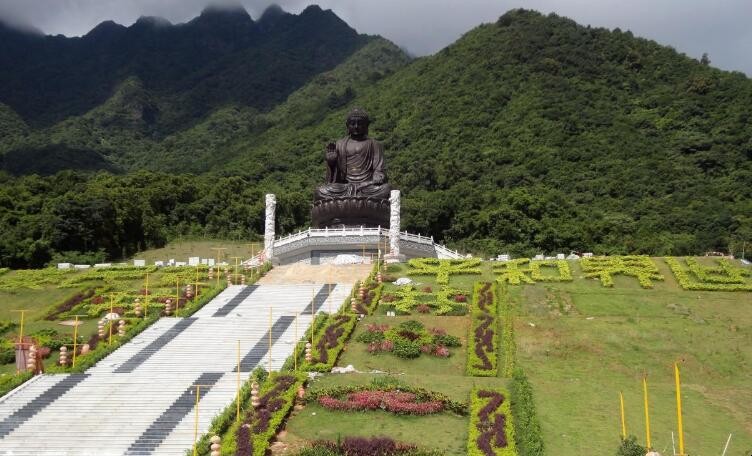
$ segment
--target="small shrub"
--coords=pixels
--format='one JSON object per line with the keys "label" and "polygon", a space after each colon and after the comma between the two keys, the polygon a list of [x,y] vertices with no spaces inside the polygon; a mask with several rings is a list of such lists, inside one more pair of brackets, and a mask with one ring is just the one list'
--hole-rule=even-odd
{"label": "small shrub", "polygon": [[430,306],[429,306],[425,304],[421,304],[417,306],[416,307],[416,311],[422,314],[426,314],[430,313],[431,309]]}
{"label": "small shrub", "polygon": [[421,345],[418,343],[404,339],[399,339],[399,338],[394,341],[394,348],[392,352],[397,356],[402,358],[409,359],[416,358],[420,356],[421,352]]}
{"label": "small shrub", "polygon": [[420,322],[415,320],[409,320],[404,322],[399,325],[399,328],[402,329],[413,332],[419,332],[423,330],[424,330],[425,326]]}
{"label": "small shrub", "polygon": [[616,456],[642,456],[647,453],[647,449],[637,443],[636,437],[632,435],[626,438],[628,439],[622,440],[621,444],[617,451]]}

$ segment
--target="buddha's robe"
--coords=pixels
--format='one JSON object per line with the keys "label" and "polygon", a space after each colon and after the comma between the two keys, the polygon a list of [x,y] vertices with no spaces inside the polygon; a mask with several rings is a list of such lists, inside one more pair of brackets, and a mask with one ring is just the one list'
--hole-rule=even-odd
{"label": "buddha's robe", "polygon": [[317,188],[315,194],[316,200],[346,197],[366,197],[380,199],[389,199],[391,188],[387,181],[384,166],[384,158],[383,145],[374,139],[368,138],[362,141],[356,141],[346,136],[336,142],[337,160],[327,163],[327,183]]}

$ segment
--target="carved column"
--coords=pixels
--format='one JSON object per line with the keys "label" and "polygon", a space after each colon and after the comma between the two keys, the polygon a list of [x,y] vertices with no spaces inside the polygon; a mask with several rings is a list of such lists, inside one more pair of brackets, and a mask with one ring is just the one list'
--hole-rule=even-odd
{"label": "carved column", "polygon": [[275,226],[276,196],[273,194],[266,194],[265,234],[264,237],[264,245],[266,253],[266,257],[269,261],[274,256],[273,247],[274,249]]}
{"label": "carved column", "polygon": [[400,248],[399,244],[400,236],[400,190],[392,190],[390,196],[390,222],[389,233],[390,251],[385,257],[386,263],[404,261],[404,256],[400,254]]}

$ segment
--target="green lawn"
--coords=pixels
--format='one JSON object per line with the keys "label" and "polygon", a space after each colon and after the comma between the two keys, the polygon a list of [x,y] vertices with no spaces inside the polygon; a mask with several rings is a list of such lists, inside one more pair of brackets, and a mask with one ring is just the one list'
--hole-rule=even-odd
{"label": "green lawn", "polygon": [[[666,280],[653,282],[653,289],[642,289],[635,278],[616,275],[613,288],[605,288],[597,279],[585,279],[577,262],[570,262],[573,282],[508,286],[516,312],[515,331],[518,365],[523,368],[532,383],[548,455],[615,454],[620,437],[618,392],[624,392],[628,433],[636,435],[640,444],[645,442],[641,380],[647,374],[650,398],[653,447],[666,456],[671,454],[671,431],[677,432],[673,363],[679,361],[682,374],[685,440],[687,453],[695,455],[720,454],[729,432],[733,435],[727,456],[748,456],[752,451],[752,292],[683,292],[664,260],[655,257],[654,262]],[[467,418],[451,416],[400,417],[381,412],[348,413],[327,411],[314,404],[291,416],[283,441],[295,445],[305,440],[352,435],[388,435],[398,440],[446,450],[448,454],[466,454]],[[428,326],[441,326],[466,341],[469,317],[437,317],[429,316],[387,317],[381,311],[360,323],[337,364],[353,364],[359,371],[386,371],[408,384],[442,392],[465,402],[473,385],[506,386],[506,379],[464,377],[465,347],[455,349],[448,361],[427,357],[406,361],[387,354],[371,355],[355,339],[368,323],[396,324],[407,319],[418,319]],[[326,375],[312,382],[313,389],[356,383],[366,383],[379,374]],[[493,280],[492,263],[483,263],[481,275],[450,276],[450,286],[471,291],[473,282]],[[407,276],[407,265],[389,265],[386,274],[392,278],[409,277],[421,287],[439,288],[433,276]],[[391,284],[385,284],[385,294],[396,288]],[[701,264],[712,265],[712,259],[702,258]]]}
{"label": "green lawn", "polygon": [[[258,253],[263,247],[263,242],[256,242],[252,243],[241,241],[213,240],[186,240],[184,241],[175,241],[168,244],[162,248],[152,249],[134,254],[132,258],[146,260],[146,265],[151,265],[156,261],[167,261],[172,258],[173,260],[187,262],[189,257],[212,258],[216,259],[218,254],[222,255],[222,259],[232,265],[236,264],[233,257],[240,257],[240,262],[251,257],[251,251]],[[213,250],[216,248],[220,248],[225,250]]]}
{"label": "green lawn", "polygon": [[516,325],[518,360],[532,382],[549,454],[568,455],[612,453],[618,442],[619,435],[618,392],[623,391],[625,397],[628,432],[637,435],[640,442],[645,442],[641,381],[643,374],[648,375],[651,410],[652,444],[661,454],[671,454],[671,432],[676,430],[673,362],[678,360],[682,371],[685,442],[689,454],[720,454],[729,432],[733,434],[729,455],[747,456],[752,450],[752,332],[752,297],[751,293],[682,292],[662,261],[656,260],[666,280],[651,290],[642,290],[635,279],[618,277],[613,289],[601,287],[598,281],[580,280],[564,284],[539,284],[511,288],[519,309]]}

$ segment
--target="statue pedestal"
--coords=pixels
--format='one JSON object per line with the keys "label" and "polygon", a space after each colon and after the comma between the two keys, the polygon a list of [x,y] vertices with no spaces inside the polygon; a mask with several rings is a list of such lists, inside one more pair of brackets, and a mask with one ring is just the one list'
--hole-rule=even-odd
{"label": "statue pedestal", "polygon": [[390,201],[386,199],[377,199],[355,196],[357,197],[345,197],[314,201],[311,213],[313,228],[322,228],[362,227],[370,228],[380,227],[385,228],[389,227],[390,217]]}

